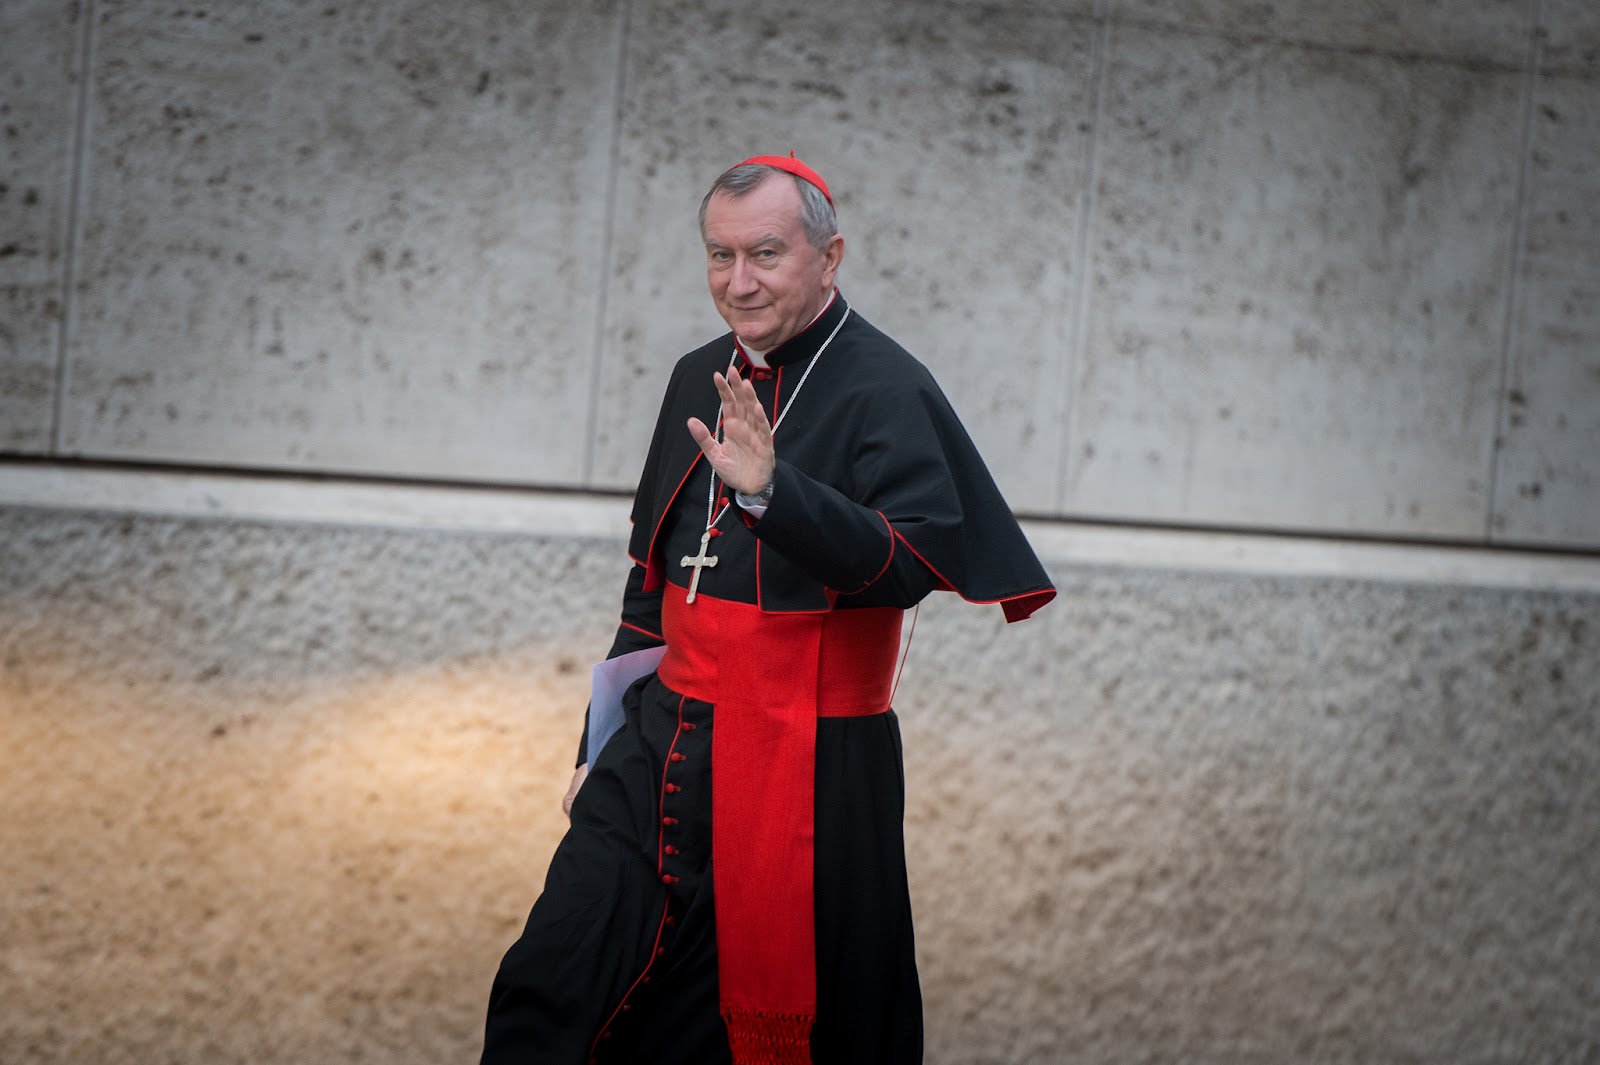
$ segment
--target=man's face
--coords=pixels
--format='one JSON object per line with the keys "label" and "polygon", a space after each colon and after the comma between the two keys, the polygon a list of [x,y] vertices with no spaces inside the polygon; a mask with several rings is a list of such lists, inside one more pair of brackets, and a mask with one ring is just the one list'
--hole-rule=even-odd
{"label": "man's face", "polygon": [[792,180],[775,174],[738,199],[718,192],[707,204],[704,231],[709,289],[720,314],[739,338],[758,351],[769,351],[793,337],[817,315],[831,293],[843,249],[843,239],[835,235],[824,250],[813,247],[806,238],[800,219],[801,197]]}

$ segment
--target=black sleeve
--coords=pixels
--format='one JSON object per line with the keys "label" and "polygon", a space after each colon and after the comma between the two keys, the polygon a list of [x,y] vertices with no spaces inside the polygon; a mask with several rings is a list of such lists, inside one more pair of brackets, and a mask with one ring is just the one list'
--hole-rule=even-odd
{"label": "black sleeve", "polygon": [[837,489],[815,480],[780,458],[775,468],[773,500],[763,515],[751,524],[752,531],[767,545],[797,565],[828,588],[862,606],[911,607],[940,585],[937,578],[895,532],[895,519],[870,505],[855,502]]}
{"label": "black sleeve", "polygon": [[775,470],[773,500],[764,514],[750,528],[761,540],[831,590],[858,605],[911,607],[933,590],[950,586],[922,552],[912,549],[929,530],[960,526],[965,518],[958,482],[967,478],[960,447],[967,437],[934,382],[924,374],[876,391],[852,404],[853,425],[842,445],[850,450],[841,487],[820,481],[780,457]]}
{"label": "black sleeve", "polygon": [[953,408],[925,370],[916,367],[892,380],[878,377],[839,420],[850,427],[837,445],[849,449],[848,460],[831,465],[846,472],[823,483],[792,465],[778,462],[771,505],[750,527],[757,537],[828,588],[860,605],[910,605],[933,589],[949,589],[974,602],[1000,603],[1008,620],[1022,620],[1055,596],[1054,588]]}

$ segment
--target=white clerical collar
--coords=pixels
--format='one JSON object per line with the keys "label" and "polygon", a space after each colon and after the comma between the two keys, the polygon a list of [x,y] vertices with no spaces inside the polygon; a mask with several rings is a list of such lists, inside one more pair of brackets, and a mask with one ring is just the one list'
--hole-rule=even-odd
{"label": "white clerical collar", "polygon": [[[741,349],[752,365],[761,368],[767,368],[768,364],[765,357],[772,349],[761,351],[751,348],[741,337],[739,341]],[[838,290],[836,286],[825,304],[800,332],[803,332],[816,322],[827,310],[838,296]]]}

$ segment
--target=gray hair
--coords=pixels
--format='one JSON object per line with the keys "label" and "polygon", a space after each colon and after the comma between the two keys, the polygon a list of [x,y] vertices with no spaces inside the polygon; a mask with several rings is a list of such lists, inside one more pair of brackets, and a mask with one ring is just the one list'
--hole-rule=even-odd
{"label": "gray hair", "polygon": [[705,234],[705,222],[709,201],[719,192],[736,199],[752,191],[773,174],[783,174],[792,178],[801,197],[800,221],[809,243],[821,251],[837,232],[837,217],[833,205],[818,187],[798,176],[765,164],[742,164],[727,171],[717,178],[703,199],[699,211],[699,223],[702,240]]}

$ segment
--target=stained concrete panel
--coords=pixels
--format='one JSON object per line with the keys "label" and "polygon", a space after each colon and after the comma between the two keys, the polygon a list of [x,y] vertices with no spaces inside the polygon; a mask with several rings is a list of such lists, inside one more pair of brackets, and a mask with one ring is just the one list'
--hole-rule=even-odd
{"label": "stained concrete panel", "polygon": [[603,174],[610,149],[618,4],[593,2],[313,5],[277,1],[240,6],[120,5],[106,8],[98,28],[93,166],[66,439],[68,451],[107,456],[563,484],[581,481],[604,220]]}
{"label": "stained concrete panel", "polygon": [[1526,230],[1502,417],[1495,492],[1494,536],[1498,541],[1600,548],[1600,169],[1600,79],[1541,78],[1536,90],[1533,145],[1528,165]]}
{"label": "stained concrete panel", "polygon": [[1111,0],[1111,11],[1118,20],[1151,22],[1175,27],[1252,38],[1266,38],[1349,49],[1491,62],[1521,67],[1528,59],[1532,6],[1524,0],[1349,0],[1335,4],[1314,0],[1251,0],[1205,0],[1175,4],[1168,0]]}
{"label": "stained concrete panel", "polygon": [[1100,517],[1465,538],[1483,537],[1519,157],[1520,75],[1435,63],[1118,28],[1113,36],[1094,228],[1094,277],[1087,345],[1077,379],[1064,495],[1069,513]]}
{"label": "stained concrete panel", "polygon": [[856,309],[930,366],[990,462],[1012,506],[1033,511],[1049,508],[1059,460],[1063,362],[1070,333],[1077,213],[1091,104],[1093,22],[1007,7],[950,6],[936,20],[914,6],[831,4],[811,8],[803,22],[762,14],[730,0],[637,9],[632,23],[626,111],[620,155],[615,264],[607,309],[602,393],[617,415],[598,420],[596,481],[617,486],[633,484],[667,375],[677,355],[725,331],[707,296],[693,213],[717,173],[749,155],[794,150],[823,173],[836,197],[847,250],[839,285]]}
{"label": "stained concrete panel", "polygon": [[48,452],[52,443],[54,395],[63,304],[63,232],[70,198],[75,114],[78,23],[73,6],[49,0],[18,0],[0,6],[0,47],[5,61],[0,66],[0,450],[28,453]]}
{"label": "stained concrete panel", "polygon": [[1563,74],[1592,78],[1600,77],[1600,6],[1589,0],[1544,0],[1541,8],[1545,33],[1540,69],[1542,73]]}

